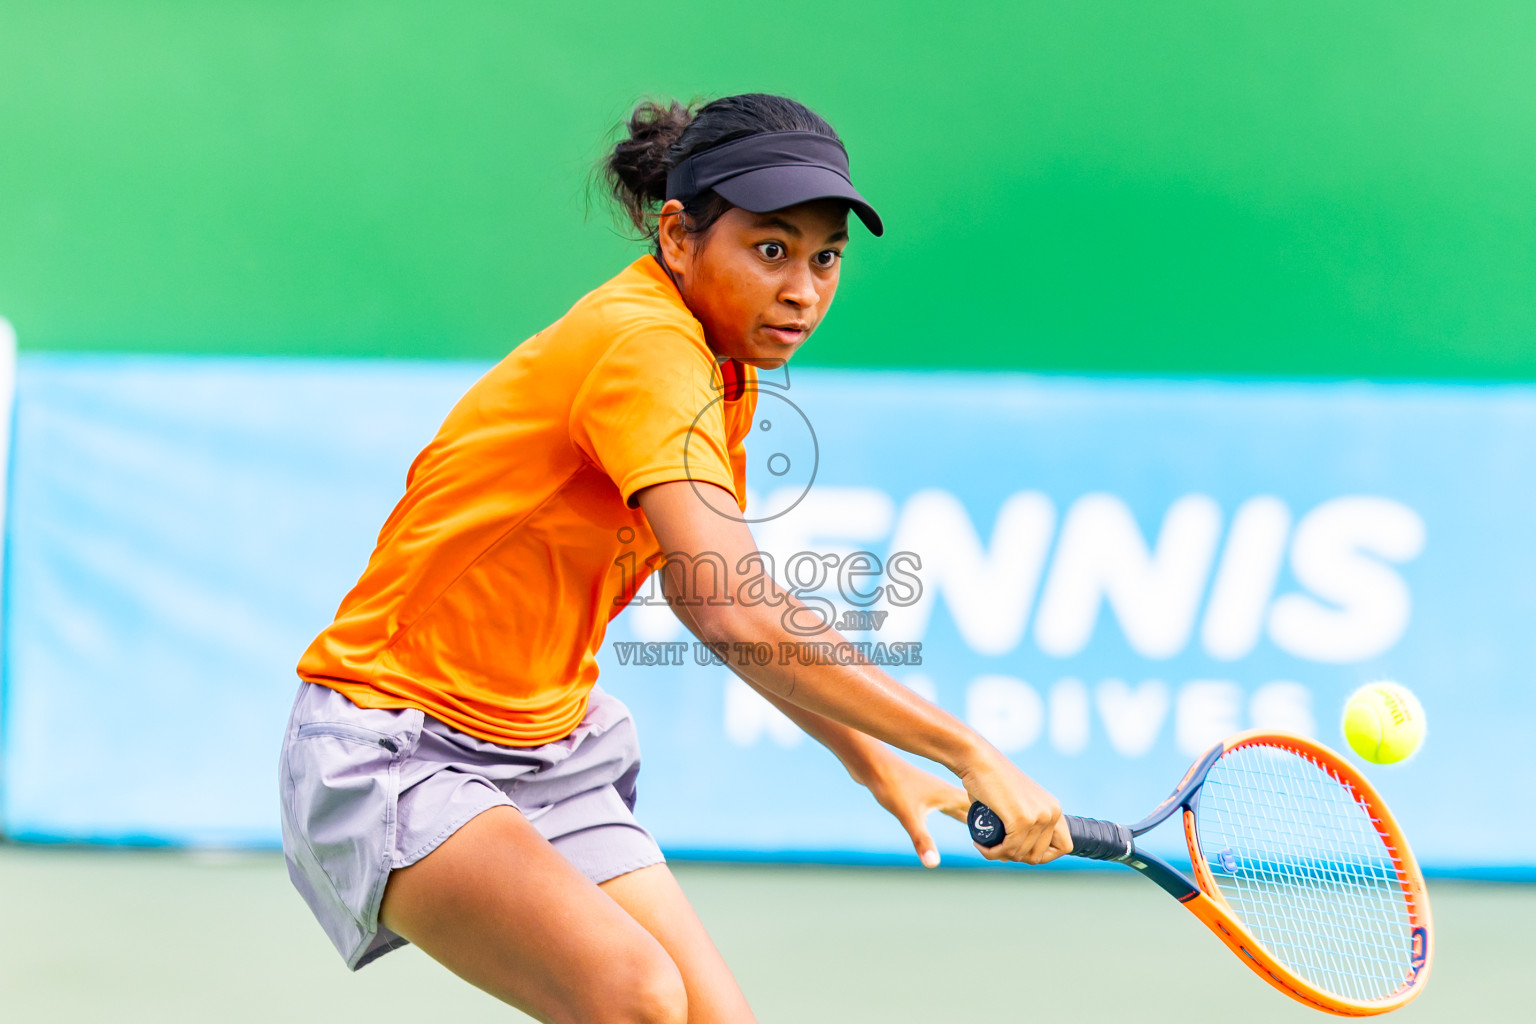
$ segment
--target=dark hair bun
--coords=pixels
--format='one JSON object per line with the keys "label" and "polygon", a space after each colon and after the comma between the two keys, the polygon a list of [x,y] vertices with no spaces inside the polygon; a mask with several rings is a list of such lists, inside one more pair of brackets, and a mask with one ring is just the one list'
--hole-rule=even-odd
{"label": "dark hair bun", "polygon": [[613,197],[628,220],[640,231],[647,232],[653,206],[665,200],[667,174],[672,165],[671,152],[694,119],[694,108],[673,100],[664,104],[652,101],[640,102],[627,122],[627,136],[620,140],[605,161],[603,170]]}
{"label": "dark hair bun", "polygon": [[[639,103],[628,120],[623,137],[599,167],[605,186],[625,219],[655,244],[657,210],[666,198],[666,178],[671,168],[691,155],[740,138],[771,132],[808,130],[837,140],[837,133],[823,118],[794,100],[773,94],[751,93],[720,98],[707,103],[682,104],[674,100],[663,103],[649,100]],[[705,232],[731,205],[711,189],[686,203],[684,222],[690,232]]]}

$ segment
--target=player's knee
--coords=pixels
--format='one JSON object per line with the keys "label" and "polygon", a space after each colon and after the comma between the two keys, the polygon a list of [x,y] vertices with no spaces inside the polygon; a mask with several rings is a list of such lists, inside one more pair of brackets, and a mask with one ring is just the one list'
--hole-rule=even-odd
{"label": "player's knee", "polygon": [[644,981],[636,995],[634,1024],[686,1024],[688,1013],[687,997],[682,979],[676,968],[669,963],[666,971],[657,973]]}
{"label": "player's knee", "polygon": [[687,1024],[687,999],[683,981],[675,963],[658,949],[656,954],[636,957],[631,963],[611,973],[608,979],[607,994],[593,1019],[604,1024]]}

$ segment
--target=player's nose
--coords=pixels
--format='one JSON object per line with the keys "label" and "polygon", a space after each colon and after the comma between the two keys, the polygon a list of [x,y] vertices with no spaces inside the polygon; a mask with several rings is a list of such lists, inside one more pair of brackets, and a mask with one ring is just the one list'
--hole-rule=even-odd
{"label": "player's nose", "polygon": [[819,292],[814,275],[808,266],[798,265],[791,269],[782,282],[778,297],[780,301],[797,309],[813,309],[819,301]]}

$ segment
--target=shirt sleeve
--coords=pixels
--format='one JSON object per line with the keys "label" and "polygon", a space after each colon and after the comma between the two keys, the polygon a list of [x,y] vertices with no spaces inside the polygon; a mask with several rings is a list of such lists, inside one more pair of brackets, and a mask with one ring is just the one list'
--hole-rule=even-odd
{"label": "shirt sleeve", "polygon": [[724,414],[722,380],[712,360],[685,335],[658,328],[616,342],[594,366],[573,402],[569,423],[572,442],[611,478],[631,508],[636,491],[658,483],[686,480],[715,484],[735,495],[736,491]]}

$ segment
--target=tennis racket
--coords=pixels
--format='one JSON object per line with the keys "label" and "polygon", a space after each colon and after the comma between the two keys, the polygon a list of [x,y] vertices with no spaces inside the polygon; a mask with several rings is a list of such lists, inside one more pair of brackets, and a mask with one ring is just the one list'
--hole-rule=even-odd
{"label": "tennis racket", "polygon": [[[1284,994],[1316,1009],[1343,1016],[1367,1016],[1394,1010],[1417,996],[1428,979],[1433,945],[1431,916],[1423,879],[1403,834],[1377,792],[1346,760],[1320,744],[1288,734],[1254,731],[1233,736],[1197,759],[1170,796],[1134,826],[1066,816],[1076,857],[1125,863],[1178,899],[1255,972]],[[1180,812],[1194,877],[1137,848],[1135,839]],[[1004,823],[979,801],[971,806],[968,821],[973,841],[986,848],[1004,839]]]}

